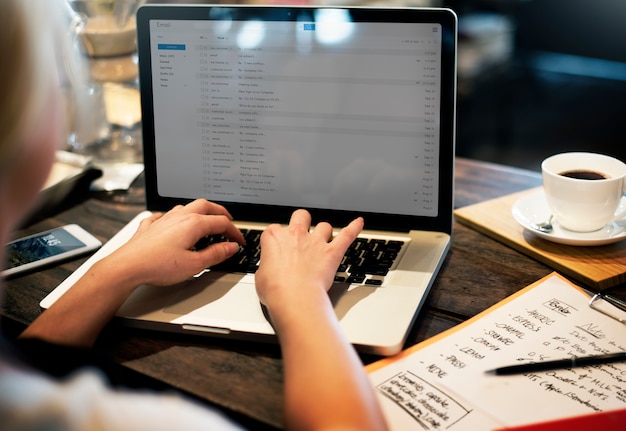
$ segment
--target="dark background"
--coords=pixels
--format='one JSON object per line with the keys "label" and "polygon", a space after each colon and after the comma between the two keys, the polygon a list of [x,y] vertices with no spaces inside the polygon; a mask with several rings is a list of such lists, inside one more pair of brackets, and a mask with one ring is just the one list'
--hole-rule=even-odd
{"label": "dark background", "polygon": [[557,152],[581,150],[605,153],[626,160],[626,0],[494,0],[474,1],[446,0],[444,4],[456,10],[461,22],[467,14],[484,13],[496,13],[507,17],[515,27],[512,60],[482,74],[474,80],[472,90],[466,94],[458,94],[457,155],[518,166],[538,171],[542,159]]}

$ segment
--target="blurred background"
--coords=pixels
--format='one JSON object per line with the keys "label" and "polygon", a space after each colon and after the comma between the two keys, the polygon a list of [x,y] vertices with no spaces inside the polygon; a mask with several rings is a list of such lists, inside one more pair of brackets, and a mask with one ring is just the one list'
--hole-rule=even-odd
{"label": "blurred background", "polygon": [[[230,0],[222,3],[300,4],[388,6],[443,6],[452,8],[459,17],[459,25],[457,155],[540,171],[540,161],[553,153],[565,151],[589,151],[606,153],[626,161],[626,5],[625,0],[348,0],[236,1]],[[153,3],[172,2],[164,0],[147,0]],[[187,0],[183,3],[203,3],[195,0]]]}
{"label": "blurred background", "polygon": [[446,0],[443,4],[457,11],[460,20],[459,53],[459,79],[457,155],[513,165],[539,171],[541,159],[557,152],[579,150],[606,153],[626,161],[626,25],[626,2],[622,0],[480,0],[474,1]]}

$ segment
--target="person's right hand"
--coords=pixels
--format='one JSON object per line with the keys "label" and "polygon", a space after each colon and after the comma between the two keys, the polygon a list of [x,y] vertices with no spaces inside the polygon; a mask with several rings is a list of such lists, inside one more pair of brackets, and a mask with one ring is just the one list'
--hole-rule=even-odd
{"label": "person's right hand", "polygon": [[261,301],[271,310],[282,305],[289,306],[295,298],[302,298],[309,294],[309,289],[325,293],[332,285],[336,271],[346,251],[363,228],[364,220],[359,217],[344,228],[330,241],[333,230],[332,226],[325,222],[319,223],[310,233],[311,215],[306,210],[298,210],[293,213],[289,225],[285,227],[275,224],[268,226],[261,236],[261,254],[260,265],[255,275],[256,288]]}
{"label": "person's right hand", "polygon": [[318,224],[310,231],[311,217],[307,211],[298,210],[293,213],[288,226],[270,225],[261,236],[261,254],[260,265],[255,275],[256,288],[261,301],[268,307],[272,325],[278,336],[282,352],[285,388],[285,423],[287,429],[387,430],[385,420],[370,382],[358,356],[344,335],[327,292],[333,282],[336,271],[347,249],[363,229],[364,221],[359,216],[332,238],[332,226],[324,222]]}

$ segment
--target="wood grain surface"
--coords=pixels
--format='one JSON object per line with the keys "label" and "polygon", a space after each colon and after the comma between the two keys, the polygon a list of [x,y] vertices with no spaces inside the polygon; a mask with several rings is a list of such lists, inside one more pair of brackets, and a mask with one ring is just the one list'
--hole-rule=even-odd
{"label": "wood grain surface", "polygon": [[599,290],[626,282],[626,241],[600,246],[578,246],[555,243],[539,237],[525,229],[515,221],[512,215],[512,207],[517,200],[532,193],[539,191],[541,187],[526,191],[518,192],[507,195],[461,208],[455,210],[455,216],[458,221],[479,231],[552,267],[556,270],[589,288]]}

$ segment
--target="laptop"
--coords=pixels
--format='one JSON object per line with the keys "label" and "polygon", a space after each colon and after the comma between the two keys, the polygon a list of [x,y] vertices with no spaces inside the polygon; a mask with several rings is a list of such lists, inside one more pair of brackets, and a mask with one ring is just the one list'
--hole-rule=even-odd
{"label": "laptop", "polygon": [[[401,350],[450,247],[452,224],[456,86],[457,18],[451,10],[430,8],[396,9],[345,7],[143,5],[137,13],[138,49],[140,73],[147,210],[143,211],[40,303],[44,309],[51,306],[92,264],[125,243],[145,216],[200,197],[226,205],[245,235],[253,235],[271,223],[287,223],[294,209],[307,208],[315,221],[328,221],[338,229],[360,214],[367,224],[352,253],[360,256],[364,249],[393,250],[380,252],[388,266],[365,263],[372,271],[351,263],[341,266],[329,294],[346,336],[359,352],[390,356]],[[118,318],[126,324],[139,328],[273,343],[277,339],[254,289],[254,262],[249,270],[233,270],[229,265],[213,268],[179,285],[167,289],[141,286],[118,311]]]}

